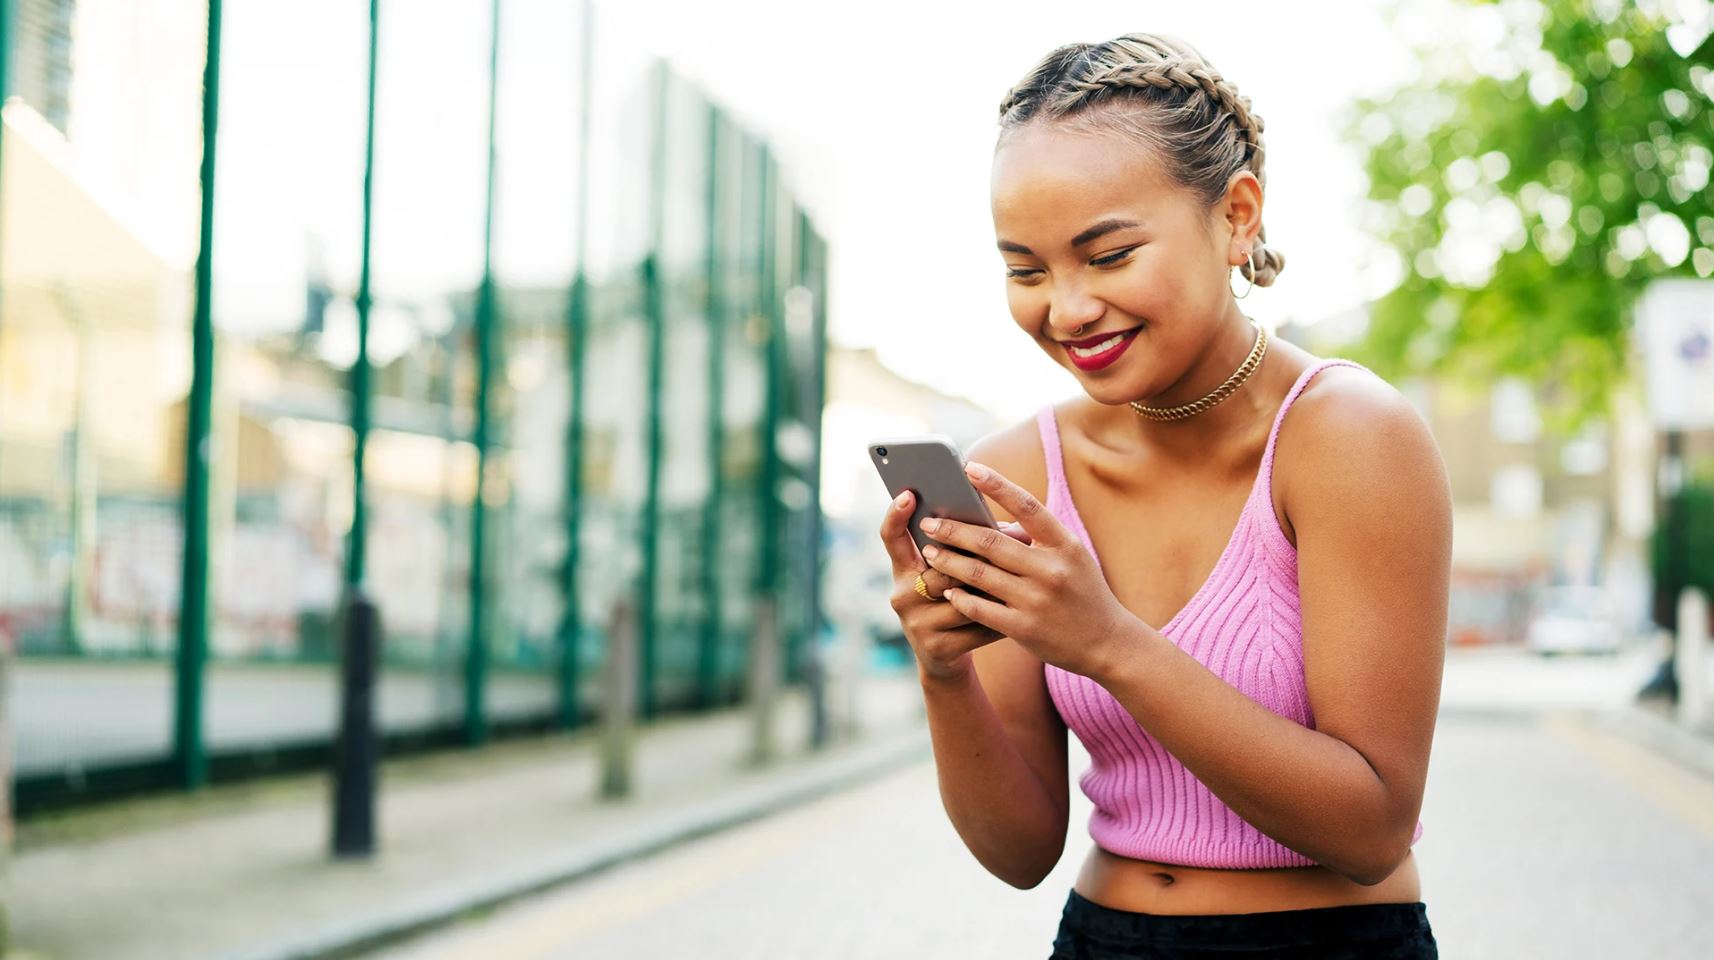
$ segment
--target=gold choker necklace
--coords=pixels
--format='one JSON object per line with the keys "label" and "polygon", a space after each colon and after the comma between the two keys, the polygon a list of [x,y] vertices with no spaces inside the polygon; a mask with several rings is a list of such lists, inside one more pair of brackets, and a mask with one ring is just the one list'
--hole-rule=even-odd
{"label": "gold choker necklace", "polygon": [[1170,407],[1149,407],[1135,401],[1130,402],[1130,406],[1140,415],[1146,418],[1159,421],[1171,421],[1185,419],[1206,411],[1232,395],[1258,367],[1266,351],[1268,340],[1265,329],[1252,319],[1251,323],[1256,327],[1257,335],[1254,346],[1243,364],[1223,383],[1201,398],[1186,404]]}

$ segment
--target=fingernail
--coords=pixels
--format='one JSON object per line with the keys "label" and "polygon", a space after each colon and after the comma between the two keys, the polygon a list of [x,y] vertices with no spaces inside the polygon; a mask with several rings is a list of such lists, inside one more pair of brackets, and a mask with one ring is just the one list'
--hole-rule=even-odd
{"label": "fingernail", "polygon": [[973,480],[982,481],[989,479],[990,471],[985,467],[976,463],[970,463],[965,466],[967,473]]}
{"label": "fingernail", "polygon": [[938,549],[932,545],[927,545],[922,550],[922,554],[925,559],[932,559],[939,553]]}
{"label": "fingernail", "polygon": [[902,493],[893,501],[895,509],[904,509],[908,501],[909,493]]}
{"label": "fingernail", "polygon": [[922,521],[920,525],[925,532],[936,533],[940,526],[939,520],[932,518],[927,518]]}

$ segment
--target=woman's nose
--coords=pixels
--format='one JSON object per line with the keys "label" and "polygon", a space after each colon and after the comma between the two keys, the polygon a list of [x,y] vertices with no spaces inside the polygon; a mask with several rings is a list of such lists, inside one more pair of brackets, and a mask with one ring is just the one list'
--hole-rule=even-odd
{"label": "woman's nose", "polygon": [[1104,312],[1105,306],[1100,300],[1074,289],[1056,290],[1049,306],[1048,325],[1067,339],[1098,321]]}

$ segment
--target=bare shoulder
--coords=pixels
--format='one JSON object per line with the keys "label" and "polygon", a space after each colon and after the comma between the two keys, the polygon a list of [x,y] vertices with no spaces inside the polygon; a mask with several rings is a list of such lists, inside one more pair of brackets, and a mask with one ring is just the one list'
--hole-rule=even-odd
{"label": "bare shoulder", "polygon": [[1397,388],[1366,369],[1338,366],[1323,370],[1310,381],[1283,420],[1275,448],[1274,481],[1287,516],[1295,520],[1318,511],[1317,507],[1348,510],[1367,503],[1377,516],[1405,511],[1450,516],[1450,494],[1444,462],[1427,423]]}
{"label": "bare shoulder", "polygon": [[[1025,489],[1039,500],[1046,501],[1048,483],[1044,449],[1037,420],[1033,416],[985,435],[970,446],[966,453],[966,459],[986,465]],[[989,508],[997,520],[1015,520],[992,499],[988,499]]]}

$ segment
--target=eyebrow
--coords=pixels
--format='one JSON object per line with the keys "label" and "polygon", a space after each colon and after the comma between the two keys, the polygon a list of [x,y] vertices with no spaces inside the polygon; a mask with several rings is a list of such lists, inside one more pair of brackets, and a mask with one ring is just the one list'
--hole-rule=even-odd
{"label": "eyebrow", "polygon": [[1111,218],[1096,223],[1087,228],[1071,239],[1071,246],[1076,247],[1081,246],[1109,233],[1119,230],[1139,226],[1139,222],[1128,220]]}
{"label": "eyebrow", "polygon": [[[1070,246],[1077,247],[1082,246],[1110,233],[1120,230],[1140,226],[1139,221],[1111,218],[1091,225],[1072,238]],[[996,244],[1001,251],[1015,253],[1028,256],[1034,256],[1034,252],[1026,246],[1006,240],[1001,240]]]}

